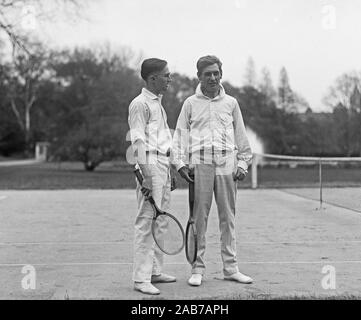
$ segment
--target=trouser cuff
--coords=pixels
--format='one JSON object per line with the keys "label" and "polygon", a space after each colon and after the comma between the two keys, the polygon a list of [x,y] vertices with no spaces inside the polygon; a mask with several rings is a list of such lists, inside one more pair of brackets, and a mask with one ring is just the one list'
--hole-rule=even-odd
{"label": "trouser cuff", "polygon": [[204,275],[205,273],[205,268],[201,268],[197,267],[199,268],[193,268],[191,272],[193,274],[199,274]]}
{"label": "trouser cuff", "polygon": [[238,267],[233,267],[235,268],[231,268],[223,269],[223,272],[224,276],[231,276],[231,275],[236,273],[240,271],[239,270]]}

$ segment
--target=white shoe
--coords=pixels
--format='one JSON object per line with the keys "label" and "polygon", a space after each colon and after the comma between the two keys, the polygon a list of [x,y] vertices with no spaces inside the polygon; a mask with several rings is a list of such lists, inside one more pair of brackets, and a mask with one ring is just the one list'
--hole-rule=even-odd
{"label": "white shoe", "polygon": [[160,290],[153,286],[151,283],[147,282],[135,282],[134,285],[134,289],[137,291],[139,291],[145,294],[156,295],[160,294]]}
{"label": "white shoe", "polygon": [[165,283],[176,282],[176,277],[170,275],[164,274],[166,273],[162,273],[158,275],[152,275],[151,280],[152,283]]}
{"label": "white shoe", "polygon": [[229,276],[224,276],[224,279],[227,280],[235,281],[241,283],[248,284],[253,282],[253,279],[250,277],[241,273],[242,272],[237,272]]}
{"label": "white shoe", "polygon": [[192,275],[188,281],[188,283],[192,286],[200,286],[202,281],[202,275],[200,274],[192,274]]}

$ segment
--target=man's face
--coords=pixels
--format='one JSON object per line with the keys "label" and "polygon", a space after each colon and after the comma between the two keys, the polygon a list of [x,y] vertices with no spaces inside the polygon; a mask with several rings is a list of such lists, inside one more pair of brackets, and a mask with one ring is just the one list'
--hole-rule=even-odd
{"label": "man's face", "polygon": [[166,92],[168,89],[171,81],[171,75],[169,71],[168,66],[166,66],[162,71],[154,75],[154,85],[157,92],[162,93]]}
{"label": "man's face", "polygon": [[221,73],[218,64],[215,63],[215,64],[207,66],[198,77],[200,81],[202,89],[208,92],[218,92],[220,85]]}

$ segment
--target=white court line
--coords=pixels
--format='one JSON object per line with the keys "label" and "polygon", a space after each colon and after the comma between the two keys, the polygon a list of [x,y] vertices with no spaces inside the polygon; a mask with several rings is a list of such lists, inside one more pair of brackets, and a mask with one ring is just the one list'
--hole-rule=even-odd
{"label": "white court line", "polygon": [[9,197],[7,196],[1,196],[0,194],[0,201],[3,200],[4,200]]}
{"label": "white court line", "polygon": [[[133,262],[123,262],[125,263],[117,262],[88,262],[90,263],[84,262],[85,263],[79,262],[70,262],[68,263],[33,263],[35,264],[29,263],[6,263],[0,264],[0,267],[21,267],[25,265],[30,265],[35,267],[38,266],[106,266],[110,265],[123,266],[121,265],[129,266],[133,265]],[[323,260],[321,261],[248,261],[238,262],[238,264],[269,264],[273,265],[286,264],[361,264],[361,260],[347,260],[341,261]],[[165,265],[188,265],[188,263],[182,262],[175,262],[171,263],[165,263]],[[215,262],[208,262],[208,264],[216,264],[221,265],[221,263]]]}
{"label": "white court line", "polygon": [[49,242],[46,241],[42,242],[0,242],[0,246],[24,245],[96,245],[119,244],[123,244],[128,245],[133,244],[133,242],[113,241],[90,242],[75,241],[73,242],[67,241],[69,242],[60,242],[62,241],[56,242]]}
{"label": "white court line", "polygon": [[[79,241],[69,242],[71,241],[65,242],[49,242],[43,241],[45,242],[0,242],[0,246],[25,245],[50,245],[48,246],[55,245],[127,245],[125,246],[133,245],[133,242],[126,241],[117,241],[85,242]],[[361,240],[347,240],[317,241],[309,241],[280,241],[276,242],[270,241],[265,242],[259,241],[250,242],[250,241],[246,242],[238,241],[238,246],[249,245],[286,245],[309,244],[326,244],[349,243],[361,243]],[[219,245],[221,242],[207,242],[208,245]]]}

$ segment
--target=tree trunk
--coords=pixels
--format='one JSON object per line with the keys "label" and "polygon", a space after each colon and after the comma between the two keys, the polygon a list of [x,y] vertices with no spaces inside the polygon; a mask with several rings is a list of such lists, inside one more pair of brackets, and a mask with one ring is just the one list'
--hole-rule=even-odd
{"label": "tree trunk", "polygon": [[347,157],[350,157],[352,152],[352,148],[351,133],[352,128],[351,127],[351,119],[350,110],[348,110],[347,117]]}
{"label": "tree trunk", "polygon": [[26,157],[30,157],[31,155],[31,149],[30,142],[31,138],[30,133],[31,128],[30,115],[30,109],[28,104],[27,103],[25,110],[25,126],[24,130],[25,140],[25,153]]}
{"label": "tree trunk", "polygon": [[21,118],[20,114],[18,110],[15,102],[14,99],[11,99],[11,107],[14,114],[21,129],[22,130],[24,131],[25,130],[24,125]]}
{"label": "tree trunk", "polygon": [[[24,131],[25,129],[25,152],[27,157],[31,157],[32,155],[31,144],[30,146],[31,140],[31,117],[30,112],[33,105],[35,101],[36,100],[35,95],[32,95],[30,99],[31,100],[25,100],[25,126]],[[28,88],[27,89],[27,93],[26,97],[29,97]]]}
{"label": "tree trunk", "polygon": [[358,134],[358,147],[359,157],[361,157],[361,109],[358,113],[358,129],[359,127]]}

